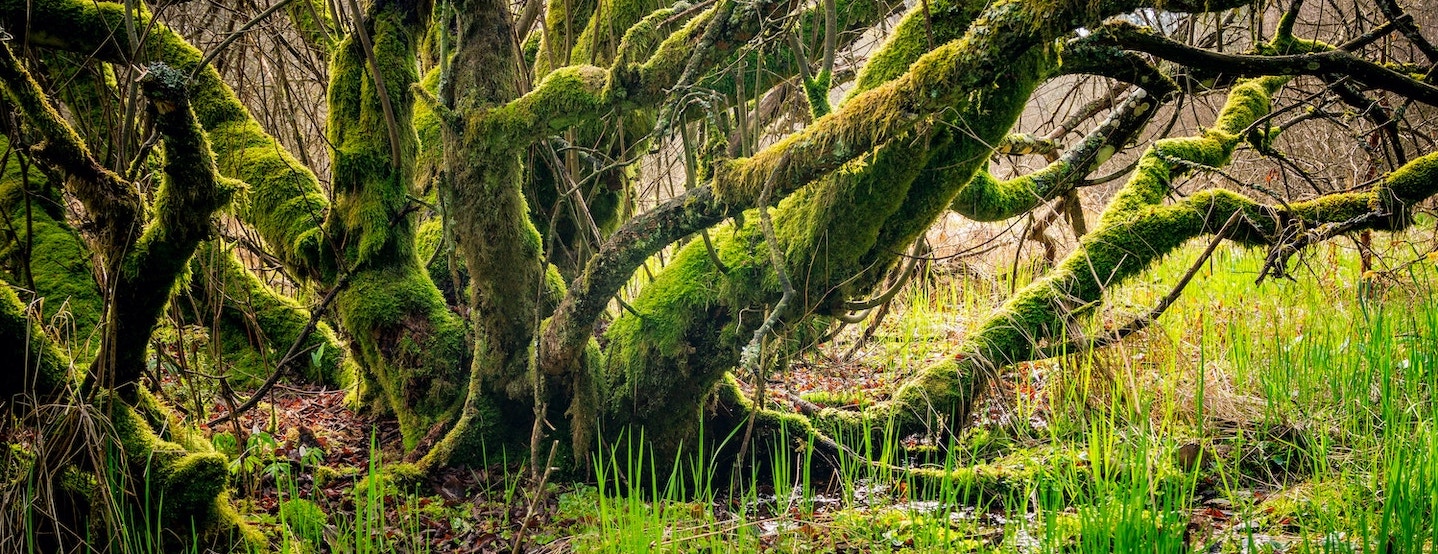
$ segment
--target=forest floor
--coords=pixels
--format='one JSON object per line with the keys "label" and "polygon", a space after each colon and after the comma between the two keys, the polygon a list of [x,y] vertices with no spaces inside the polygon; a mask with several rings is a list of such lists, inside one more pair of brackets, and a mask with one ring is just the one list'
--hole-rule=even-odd
{"label": "forest floor", "polygon": [[[242,437],[252,454],[238,470],[236,502],[262,530],[301,549],[329,552],[1066,552],[1423,552],[1438,540],[1438,409],[1432,393],[1438,389],[1438,268],[1430,226],[1383,243],[1378,264],[1365,273],[1354,248],[1333,243],[1309,251],[1293,281],[1254,282],[1266,253],[1223,247],[1213,256],[1179,301],[1151,328],[1107,349],[1006,368],[970,428],[935,453],[911,436],[893,446],[859,443],[865,454],[888,462],[961,471],[980,466],[1003,485],[976,504],[962,478],[926,484],[853,463],[824,476],[804,470],[808,451],[770,448],[764,468],[710,485],[696,495],[676,485],[647,491],[619,478],[601,448],[590,476],[552,478],[536,487],[524,461],[509,453],[491,453],[489,467],[453,470],[399,487],[383,470],[402,458],[394,422],[359,416],[345,408],[344,392],[280,388],[271,403],[213,431]],[[1005,260],[939,259],[901,293],[892,312],[861,342],[866,323],[854,326],[766,386],[780,406],[798,398],[825,405],[857,407],[885,397],[904,377],[949,352],[970,326],[1030,277],[1031,264]],[[1078,324],[1084,333],[1121,324],[1156,305],[1199,254],[1197,244],[1137,281],[1109,293],[1109,308]]]}

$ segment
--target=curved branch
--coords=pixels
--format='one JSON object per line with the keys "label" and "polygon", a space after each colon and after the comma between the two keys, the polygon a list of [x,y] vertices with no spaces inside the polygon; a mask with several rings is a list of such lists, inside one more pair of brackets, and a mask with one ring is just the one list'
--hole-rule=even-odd
{"label": "curved branch", "polygon": [[37,159],[74,177],[65,181],[91,218],[95,221],[103,256],[108,267],[115,268],[131,239],[131,233],[142,223],[143,207],[138,191],[120,176],[106,168],[96,159],[75,130],[63,119],[37,83],[14,56],[8,45],[0,44],[0,78],[5,91],[44,141],[32,149]]}
{"label": "curved branch", "polygon": [[[727,1],[700,14],[676,31],[662,37],[673,9],[657,10],[628,30],[609,69],[588,65],[576,65],[549,71],[533,90],[480,116],[482,124],[503,133],[509,143],[519,148],[564,128],[616,111],[662,107],[656,130],[667,128],[679,108],[660,104],[677,91],[691,86],[712,69],[733,58],[745,45],[765,31],[766,23],[787,14],[803,4],[795,0],[759,0],[730,17],[724,14],[734,5]],[[850,29],[875,22],[900,3],[883,0],[848,0],[837,9],[856,16],[847,24]],[[805,12],[806,20],[824,16]],[[768,74],[766,81],[779,82],[776,76]]]}
{"label": "curved branch", "polygon": [[573,283],[551,318],[545,324],[539,347],[538,366],[548,373],[557,374],[565,372],[578,357],[593,331],[592,325],[603,312],[609,301],[628,281],[636,268],[656,252],[699,229],[708,228],[742,211],[718,201],[710,186],[701,186],[690,190],[631,220],[613,234]]}
{"label": "curved branch", "polygon": [[[1198,137],[1159,140],[1143,157],[1137,173],[1108,205],[1097,228],[1082,240],[1078,248],[1047,275],[1018,292],[973,331],[953,358],[928,368],[899,388],[894,397],[859,414],[826,410],[817,415],[823,426],[860,426],[873,429],[873,423],[894,421],[901,435],[926,429],[930,412],[938,412],[941,425],[955,430],[967,423],[972,403],[999,367],[1032,359],[1042,342],[1062,333],[1074,312],[1102,298],[1104,290],[1141,271],[1191,238],[1219,227],[1208,216],[1221,212],[1224,219],[1242,207],[1251,222],[1264,216],[1257,204],[1241,205],[1232,200],[1240,196],[1225,191],[1196,195],[1177,206],[1160,206],[1173,179],[1193,171],[1197,163],[1210,167],[1225,166],[1246,127],[1267,113],[1271,96],[1287,79],[1271,78],[1236,86],[1213,128]],[[1263,240],[1264,231],[1247,224],[1234,235],[1243,241]]]}
{"label": "curved branch", "polygon": [[1119,22],[1106,24],[1100,32],[1105,38],[1122,47],[1143,52],[1186,66],[1242,76],[1343,74],[1351,76],[1360,81],[1430,105],[1438,106],[1438,88],[1373,62],[1363,59],[1343,50],[1332,50],[1291,55],[1246,55],[1221,53],[1188,46],[1127,22]]}
{"label": "curved branch", "polygon": [[[549,373],[564,373],[578,357],[604,307],[644,260],[674,241],[756,205],[770,174],[774,174],[772,197],[776,201],[893,138],[903,135],[934,112],[955,107],[968,92],[1002,77],[1015,58],[1046,38],[1070,32],[1070,22],[1096,19],[1145,4],[1138,0],[1115,0],[1097,3],[1080,0],[1062,2],[1043,15],[1026,12],[1019,4],[1005,4],[992,8],[981,23],[968,28],[966,37],[951,42],[919,58],[902,76],[852,98],[836,111],[749,158],[717,163],[712,183],[697,187],[626,224],[605,244],[567,294],[543,332],[538,351],[538,367]],[[1244,1],[1209,3],[1215,9]],[[702,17],[691,22],[691,27],[702,25]],[[780,159],[790,160],[779,168]]]}
{"label": "curved branch", "polygon": [[70,362],[50,338],[29,316],[26,308],[9,285],[0,282],[0,361],[7,369],[0,373],[0,406],[6,405],[14,395],[32,393],[44,399],[72,383]]}
{"label": "curved branch", "polygon": [[961,190],[950,206],[954,211],[974,221],[1000,221],[1031,211],[1042,204],[1060,196],[1080,185],[1084,177],[1107,161],[1120,148],[1135,138],[1152,118],[1160,104],[1173,89],[1160,89],[1161,94],[1153,95],[1140,88],[1132,94],[1100,125],[1058,159],[1044,168],[1029,174],[1002,181],[996,179],[986,172],[981,172]]}

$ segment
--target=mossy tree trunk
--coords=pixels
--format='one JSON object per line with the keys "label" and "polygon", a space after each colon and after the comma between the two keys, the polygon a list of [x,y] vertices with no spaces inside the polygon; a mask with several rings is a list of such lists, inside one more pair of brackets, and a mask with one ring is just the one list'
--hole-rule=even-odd
{"label": "mossy tree trunk", "polygon": [[[83,237],[67,221],[61,192],[23,151],[11,148],[9,140],[2,140],[0,147],[10,153],[0,164],[4,174],[0,176],[0,258],[3,262],[4,281],[29,293],[26,300],[39,299],[44,320],[65,331],[66,342],[73,345],[98,344],[100,338],[94,335],[105,310],[100,288],[95,279],[91,253]],[[85,358],[94,350],[85,347]]]}
{"label": "mossy tree trunk", "polygon": [[451,104],[434,106],[441,113],[442,141],[449,173],[441,189],[457,245],[470,276],[470,321],[474,331],[473,362],[468,372],[466,401],[455,425],[430,453],[426,464],[477,462],[482,440],[512,440],[524,435],[528,400],[535,397],[529,375],[529,351],[542,306],[554,292],[548,285],[539,232],[532,222],[522,189],[520,153],[529,145],[513,136],[503,117],[485,117],[520,95],[523,86],[520,55],[512,39],[513,29],[508,3],[496,0],[455,2],[458,47],[451,62],[453,72],[439,95]]}
{"label": "mossy tree trunk", "polygon": [[[886,116],[857,110],[888,109],[887,89],[930,70],[944,71],[957,59],[1003,84],[955,102],[952,112],[939,121],[903,132],[865,156],[802,188],[779,204],[773,216],[787,270],[801,286],[785,317],[778,357],[814,339],[814,326],[828,325],[826,317],[846,314],[845,303],[869,295],[904,251],[961,195],[1011,128],[1036,86],[1061,70],[1049,41],[1070,31],[1065,25],[1043,23],[1102,14],[993,9],[983,24],[970,24],[985,3],[939,2],[940,25],[926,24],[923,8],[915,8],[860,76],[860,86],[833,118]],[[780,296],[780,288],[768,266],[768,247],[751,214],[746,224],[716,231],[718,257],[727,271],[722,273],[701,243],[689,244],[633,304],[638,314],[623,314],[608,331],[606,426],[638,426],[655,442],[659,459],[665,459],[696,435],[708,394],[736,364],[738,352]],[[750,179],[761,178],[749,165],[771,168],[766,187],[783,187],[792,159],[763,166],[761,160],[790,155],[778,147],[730,165]],[[1022,213],[1062,190],[1036,195],[1027,188],[986,202],[1008,201],[1006,218]],[[951,57],[922,56],[931,32],[943,41],[962,37]],[[1038,27],[1027,41],[1004,42],[991,37],[1013,37],[997,29]],[[757,189],[732,189],[731,202],[743,205]],[[1083,174],[1103,160],[1077,160]],[[838,143],[828,155],[845,155]],[[1143,117],[1129,132],[1142,128]]]}
{"label": "mossy tree trunk", "polygon": [[[97,448],[115,447],[122,459],[111,468],[95,458],[83,458],[68,469],[84,475],[81,481],[91,483],[53,492],[67,496],[66,504],[81,508],[68,523],[73,530],[96,524],[90,531],[103,533],[107,514],[82,512],[117,506],[95,501],[101,487],[109,487],[106,470],[122,467],[121,478],[149,479],[175,510],[157,522],[176,537],[209,537],[234,530],[236,522],[223,494],[228,480],[228,461],[200,440],[184,446],[161,440],[154,430],[172,423],[137,382],[145,369],[150,335],[197,246],[213,233],[213,215],[227,204],[238,186],[218,175],[209,143],[191,107],[188,76],[164,64],[151,64],[139,85],[147,102],[146,110],[164,152],[159,185],[148,204],[142,200],[137,186],[101,165],[8,46],[0,46],[0,82],[7,97],[25,118],[32,156],[55,174],[64,174],[66,187],[96,226],[91,236],[101,264],[106,304],[104,332],[96,360],[85,368],[82,386],[68,359],[53,346],[50,338],[27,318],[9,287],[0,301],[4,329],[0,336],[12,345],[6,351],[18,379],[8,379],[0,403],[9,406],[23,395],[32,398],[53,398],[99,409],[113,424],[99,433]],[[156,504],[128,496],[118,509],[141,511],[147,521],[162,513]],[[144,410],[151,419],[138,418],[136,410]],[[48,453],[62,459],[75,453]]]}
{"label": "mossy tree trunk", "polygon": [[[569,193],[573,159],[544,161],[560,138],[618,156],[648,130],[671,131],[702,117],[681,99],[698,87],[735,99],[746,116],[754,94],[801,73],[813,57],[778,48],[748,48],[791,30],[771,25],[795,15],[800,34],[869,27],[891,12],[893,2],[856,0],[814,6],[793,0],[725,1],[694,9],[639,0],[552,1],[536,42],[518,36],[510,2],[456,0],[433,19],[428,3],[378,0],[364,6],[341,0],[342,13],[293,12],[310,41],[329,50],[328,132],[334,171],[332,203],[316,178],[263,131],[195,49],[143,13],[147,54],[192,75],[193,125],[167,136],[168,177],[153,222],[133,245],[114,229],[144,218],[144,208],[115,175],[82,164],[75,194],[98,219],[95,245],[106,273],[134,285],[171,284],[203,234],[195,220],[162,208],[180,202],[208,218],[230,184],[249,186],[237,214],[307,288],[335,294],[334,315],[362,369],[360,395],[399,416],[406,448],[428,453],[424,466],[474,462],[490,441],[514,442],[566,409],[578,451],[595,434],[643,433],[657,459],[671,459],[701,428],[723,435],[763,408],[738,395],[732,372],[756,328],[783,303],[764,363],[777,368],[832,321],[862,307],[909,245],[948,210],[982,222],[1015,217],[1064,194],[1140,132],[1176,86],[1144,60],[1106,42],[1060,41],[1109,17],[1147,8],[1204,12],[1251,4],[1251,0],[935,0],[913,10],[858,75],[856,90],[839,106],[827,107],[828,70],[805,84],[818,119],[772,144],[704,148],[694,188],[619,227],[566,284],[532,214],[546,214]],[[1200,138],[1160,141],[1076,252],[973,331],[954,357],[920,373],[889,400],[859,415],[825,410],[812,415],[819,429],[896,425],[905,433],[961,427],[989,374],[1002,365],[1033,358],[1074,316],[1075,307],[1101,299],[1101,292],[1237,211],[1247,216],[1235,239],[1267,243],[1281,219],[1293,216],[1351,227],[1400,227],[1407,204],[1432,194],[1432,156],[1417,159],[1375,192],[1327,197],[1278,212],[1228,192],[1206,192],[1163,205],[1171,180],[1195,167],[1223,165],[1284,80],[1271,77],[1237,86],[1219,121]],[[1038,172],[1002,181],[986,173],[987,165],[1039,85],[1066,72],[1102,73],[1140,86],[1103,125]],[[119,4],[58,0],[0,1],[0,20],[21,21],[29,44],[94,53],[113,64],[132,61],[114,30],[131,28]],[[130,383],[168,286],[114,292],[104,362],[116,383]],[[688,243],[607,329],[602,356],[593,335],[611,300],[647,258],[706,228],[715,241]],[[428,257],[452,237],[468,278],[446,301]],[[424,180],[436,175],[441,220],[417,249]],[[621,168],[591,169],[585,182],[604,190]],[[221,178],[182,171],[177,162],[210,168],[210,148]],[[438,57],[432,78],[420,82],[418,58]],[[637,127],[634,135],[598,131],[618,120]],[[572,213],[571,250],[589,222]],[[426,35],[438,39],[438,56],[420,55]],[[33,98],[19,98],[33,118],[46,119]],[[799,284],[788,300],[777,269]],[[450,311],[466,295],[468,322]],[[329,28],[350,30],[330,47]],[[88,157],[78,146],[51,156]],[[771,215],[775,231],[769,239],[761,224]],[[1271,67],[1244,59],[1246,72]],[[718,394],[716,412],[703,411]]]}
{"label": "mossy tree trunk", "polygon": [[233,249],[212,240],[202,246],[192,260],[186,294],[177,295],[174,301],[182,323],[197,325],[211,330],[213,341],[218,341],[218,362],[229,368],[226,373],[235,387],[253,388],[266,380],[289,348],[298,341],[306,357],[292,365],[293,374],[306,382],[344,388],[350,386],[354,377],[344,362],[344,347],[330,326],[320,321],[309,335],[301,336],[313,314],[294,300],[281,294],[247,268]]}
{"label": "mossy tree trunk", "polygon": [[[315,175],[262,129],[212,67],[200,67],[204,55],[146,13],[139,13],[134,28],[148,32],[141,40],[145,57],[161,60],[195,77],[191,85],[194,111],[211,144],[220,173],[247,186],[237,216],[263,238],[266,246],[302,284],[322,292],[339,287],[334,306],[340,323],[354,341],[351,350],[360,365],[361,399],[381,410],[393,410],[402,418],[406,444],[413,447],[434,425],[457,412],[469,356],[464,323],[449,310],[414,252],[415,205],[411,203],[415,152],[410,85],[416,81],[415,46],[428,21],[427,5],[402,2],[369,3],[360,20],[374,51],[373,64],[358,35],[351,34],[331,53],[330,132],[335,173],[333,206]],[[128,63],[126,28],[123,5],[59,0],[39,3],[16,2],[0,4],[4,20],[25,22],[10,27],[25,30],[28,43],[93,55],[111,63]],[[376,70],[385,84],[383,95],[373,82]]]}
{"label": "mossy tree trunk", "polygon": [[414,448],[434,426],[447,424],[462,403],[468,356],[464,324],[449,308],[415,252],[416,206],[412,203],[417,139],[411,116],[414,102],[411,86],[417,83],[416,48],[430,15],[418,3],[381,1],[370,4],[360,20],[358,29],[337,46],[332,56],[328,131],[334,171],[334,204],[325,222],[323,237],[338,251],[334,273],[321,281],[340,289],[334,300],[338,319],[354,341],[351,350],[364,370],[360,385],[369,389],[361,397],[376,400],[399,417],[406,449]]}

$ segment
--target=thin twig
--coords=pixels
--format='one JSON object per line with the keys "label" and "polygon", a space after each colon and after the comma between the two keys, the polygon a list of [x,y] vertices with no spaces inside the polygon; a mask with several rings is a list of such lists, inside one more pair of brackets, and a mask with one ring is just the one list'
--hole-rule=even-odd
{"label": "thin twig", "polygon": [[534,515],[538,504],[544,493],[544,488],[554,468],[553,464],[559,440],[553,440],[551,444],[545,469],[537,484],[535,494],[530,500],[525,516],[519,529],[516,533],[511,552],[515,554],[519,554],[527,530]]}
{"label": "thin twig", "polygon": [[776,176],[788,165],[789,157],[787,153],[777,164],[767,179],[758,204],[761,231],[769,248],[770,257],[782,289],[781,297],[762,324],[755,330],[751,339],[741,352],[741,367],[753,373],[757,379],[755,407],[750,415],[735,463],[741,463],[747,450],[759,411],[763,410],[765,388],[767,377],[762,360],[763,341],[773,330],[794,298],[795,290],[784,266],[785,262],[768,210],[768,202]]}
{"label": "thin twig", "polygon": [[349,277],[347,272],[337,280],[335,285],[312,311],[310,319],[291,345],[286,354],[277,364],[272,374],[262,386],[244,403],[226,414],[209,421],[207,425],[211,427],[235,417],[259,404],[262,399],[278,382],[292,362],[319,345],[315,345],[307,348],[303,347],[304,343],[316,328],[323,313],[341,290],[346,287]]}
{"label": "thin twig", "polygon": [[221,53],[234,42],[240,38],[253,27],[279,10],[290,4],[293,0],[280,0],[244,24],[238,29],[230,33],[197,64],[191,73],[190,80],[194,79]]}

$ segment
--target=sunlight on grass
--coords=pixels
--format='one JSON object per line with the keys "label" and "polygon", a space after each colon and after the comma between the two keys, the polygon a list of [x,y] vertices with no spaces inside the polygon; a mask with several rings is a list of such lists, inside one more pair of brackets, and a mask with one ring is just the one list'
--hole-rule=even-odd
{"label": "sunlight on grass", "polygon": [[[1428,553],[1438,537],[1438,410],[1432,396],[1438,385],[1438,269],[1421,248],[1394,241],[1387,259],[1415,262],[1363,277],[1354,251],[1330,244],[1314,250],[1326,272],[1254,285],[1264,252],[1221,247],[1178,301],[1151,328],[1107,349],[1006,368],[968,431],[935,443],[927,437],[834,437],[858,451],[822,471],[821,454],[799,430],[756,439],[742,468],[716,467],[717,451],[742,439],[731,435],[718,444],[695,444],[677,467],[665,473],[637,439],[601,446],[592,457],[586,483],[529,490],[521,464],[502,454],[469,493],[437,499],[399,467],[382,464],[379,445],[372,443],[369,466],[347,475],[324,467],[323,451],[298,461],[264,457],[232,467],[244,482],[277,487],[279,502],[271,507],[252,506],[254,523],[281,541],[281,551],[369,553],[510,549],[520,526],[536,552],[1000,552],[1033,553],[1183,552]],[[910,287],[853,366],[893,382],[948,353],[968,326],[1031,276],[1026,268],[1014,284],[941,274]],[[1071,322],[1077,336],[1121,325],[1164,297],[1198,252],[1191,248],[1171,258],[1144,280],[1109,292],[1108,310]],[[811,402],[855,407],[874,400],[856,388],[806,393]],[[851,346],[852,336],[845,335],[805,363],[821,368]],[[436,519],[465,534],[436,535],[428,523]],[[146,522],[136,522],[138,552],[160,541],[144,540]],[[220,432],[215,444],[235,456],[234,437]],[[321,494],[336,482],[348,483],[345,495]]]}

